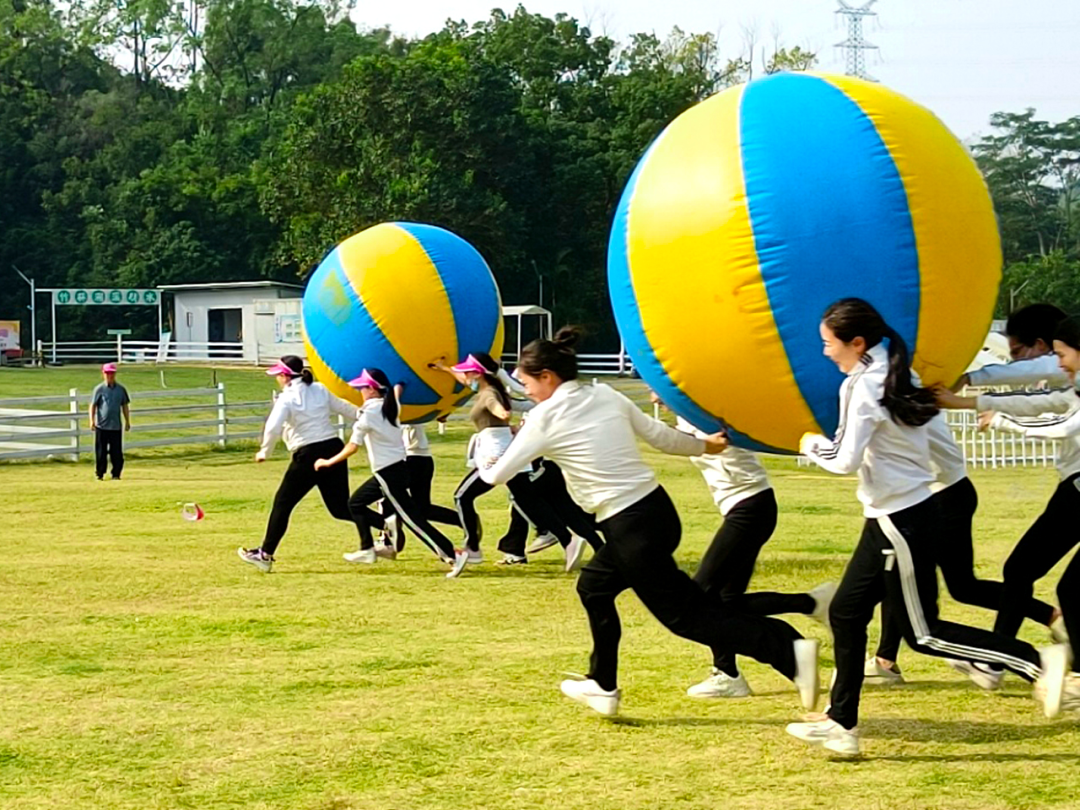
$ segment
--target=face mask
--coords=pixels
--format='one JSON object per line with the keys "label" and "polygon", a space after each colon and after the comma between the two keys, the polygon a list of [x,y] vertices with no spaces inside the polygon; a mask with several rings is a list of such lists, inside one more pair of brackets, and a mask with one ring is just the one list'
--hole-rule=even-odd
{"label": "face mask", "polygon": [[469,383],[469,387],[473,392],[477,392],[479,388],[479,380],[474,380]]}

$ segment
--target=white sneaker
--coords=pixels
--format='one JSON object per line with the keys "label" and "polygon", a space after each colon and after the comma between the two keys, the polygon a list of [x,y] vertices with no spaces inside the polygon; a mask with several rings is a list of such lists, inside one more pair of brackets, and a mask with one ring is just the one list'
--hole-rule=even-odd
{"label": "white sneaker", "polygon": [[1035,695],[1043,703],[1044,713],[1047,718],[1052,718],[1060,714],[1064,703],[1066,678],[1070,664],[1070,651],[1067,645],[1057,644],[1040,650],[1042,674],[1036,682]]}
{"label": "white sneaker", "polygon": [[273,557],[264,553],[260,548],[252,549],[247,549],[240,547],[237,552],[239,557],[245,562],[254,566],[265,573],[271,573],[273,562]]}
{"label": "white sneaker", "polygon": [[465,549],[467,557],[467,564],[471,565],[480,564],[483,562],[483,555],[481,550],[477,550]]}
{"label": "white sneaker", "polygon": [[813,639],[799,639],[794,642],[796,669],[794,682],[798,690],[802,704],[808,711],[813,711],[818,701],[820,687],[818,661],[818,641]]}
{"label": "white sneaker", "polygon": [[819,745],[835,753],[845,756],[857,756],[860,752],[858,728],[846,729],[837,722],[826,716],[824,719],[798,723],[791,723],[786,727],[786,731],[793,736],[805,742],[815,745]]}
{"label": "white sneaker", "polygon": [[396,547],[391,543],[377,543],[374,548],[376,556],[383,559],[392,560],[396,560],[398,553]]}
{"label": "white sneaker", "polygon": [[735,678],[714,667],[713,666],[710,676],[703,681],[688,688],[687,696],[698,698],[737,698],[749,696],[752,692],[741,672]]}
{"label": "white sneaker", "polygon": [[810,615],[811,618],[829,628],[829,609],[838,586],[836,582],[826,582],[816,587],[810,591],[808,595],[814,599],[815,607],[813,611]]}
{"label": "white sneaker", "polygon": [[496,565],[503,566],[526,565],[528,561],[526,557],[507,553],[503,558],[495,563]]}
{"label": "white sneaker", "polygon": [[1059,616],[1050,624],[1049,628],[1051,637],[1055,644],[1069,644],[1069,636],[1065,624],[1063,616]]}
{"label": "white sneaker", "polygon": [[384,532],[390,544],[396,551],[400,550],[399,544],[402,544],[403,539],[402,529],[399,515],[394,514],[387,517],[384,522]]}
{"label": "white sneaker", "polygon": [[537,536],[533,542],[526,550],[526,555],[531,554],[535,554],[547,549],[554,545],[558,544],[558,538],[550,532],[546,532]]}
{"label": "white sneaker", "polygon": [[948,659],[948,663],[956,670],[966,675],[977,685],[981,688],[990,691],[994,691],[1000,688],[1004,678],[1004,670],[995,670],[986,664],[955,659]]}
{"label": "white sneaker", "polygon": [[369,549],[362,549],[352,552],[343,554],[343,558],[350,563],[367,564],[373,564],[377,562],[378,556],[374,547]]}
{"label": "white sneaker", "polygon": [[602,715],[612,717],[617,715],[621,698],[621,690],[608,691],[601,689],[597,683],[591,679],[584,680],[562,680],[560,687],[563,694],[572,699],[587,706]]}
{"label": "white sneaker", "polygon": [[898,664],[894,663],[892,668],[887,668],[881,665],[877,657],[872,654],[866,661],[864,667],[864,678],[873,680],[890,685],[900,685],[905,683],[905,682]]}
{"label": "white sneaker", "polygon": [[469,558],[468,550],[463,549],[455,551],[455,557],[452,566],[451,571],[446,574],[446,578],[457,578],[461,574],[468,562]]}
{"label": "white sneaker", "polygon": [[565,572],[572,572],[578,569],[581,565],[586,543],[584,539],[576,535],[572,535],[570,542],[565,549]]}

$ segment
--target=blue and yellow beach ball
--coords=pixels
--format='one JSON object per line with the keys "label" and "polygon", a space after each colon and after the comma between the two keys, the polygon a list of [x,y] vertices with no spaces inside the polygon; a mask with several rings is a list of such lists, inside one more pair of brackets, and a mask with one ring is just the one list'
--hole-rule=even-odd
{"label": "blue and yellow beach ball", "polygon": [[674,411],[703,430],[728,429],[736,444],[752,449],[794,452],[804,431],[832,434],[837,426],[840,371],[822,354],[818,326],[825,307],[844,296],[869,300],[914,350],[914,366],[926,384],[956,381],[987,335],[1000,279],[1002,258],[991,198],[974,161],[947,128],[929,111],[881,85],[845,76],[783,73],[726,90],[681,114],[655,140],[632,174],[616,213],[609,245],[609,287],[619,331],[637,371]]}
{"label": "blue and yellow beach ball", "polygon": [[312,275],[305,290],[302,307],[308,361],[318,379],[339,396],[360,404],[359,394],[346,384],[365,368],[382,368],[393,383],[404,382],[401,416],[402,422],[424,422],[449,412],[471,393],[459,386],[449,374],[429,369],[428,364],[440,358],[452,365],[471,353],[487,352],[497,359],[502,352],[503,330],[500,295],[494,278],[484,259],[472,245],[446,229],[424,224],[398,222],[378,224],[346,239],[330,252]]}

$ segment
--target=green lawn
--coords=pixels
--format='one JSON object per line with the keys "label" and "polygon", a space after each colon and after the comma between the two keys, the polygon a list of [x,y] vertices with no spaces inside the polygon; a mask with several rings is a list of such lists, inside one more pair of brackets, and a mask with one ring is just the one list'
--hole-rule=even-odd
{"label": "green lawn", "polygon": [[[901,654],[910,687],[866,689],[863,760],[836,762],[785,735],[783,726],[800,715],[796,694],[780,677],[751,661],[744,668],[757,696],[740,701],[694,701],[683,693],[708,670],[708,652],[667,633],[630,594],[623,597],[622,720],[608,722],[560,696],[562,673],[587,668],[588,626],[556,549],[510,571],[486,563],[449,582],[431,554],[412,540],[402,560],[361,570],[340,560],[355,545],[352,529],[329,518],[315,494],[298,509],[272,575],[263,575],[235,559],[236,546],[257,544],[286,457],[281,449],[269,464],[255,466],[248,452],[189,452],[132,458],[124,482],[95,482],[89,463],[0,464],[5,513],[0,590],[0,808],[300,808],[304,810],[402,810],[406,808],[522,808],[614,810],[665,808],[972,808],[1080,807],[1075,791],[1080,732],[1075,716],[1046,722],[1022,681],[1009,679],[1001,693],[982,693],[940,661]],[[756,588],[802,589],[839,576],[861,526],[852,482],[777,459],[769,462],[781,504],[781,523],[758,568]],[[976,473],[982,503],[977,525],[979,571],[991,577],[1055,485],[1052,470]],[[694,568],[719,521],[697,472],[685,461],[649,454],[685,519],[680,562]],[[464,427],[433,442],[438,458],[437,497],[446,503],[460,474]],[[482,500],[490,556],[505,518],[505,498],[497,491]],[[992,616],[942,599],[946,616],[987,626]],[[208,518],[197,525],[180,520],[180,503],[202,503]],[[228,371],[255,393],[269,395],[267,382],[248,371]],[[19,385],[27,372],[0,373],[0,398]],[[791,618],[801,630],[826,642],[825,632],[802,617]],[[169,370],[169,378],[190,374],[210,382],[208,369]],[[1042,628],[1024,626],[1025,638],[1044,644]],[[1060,567],[1038,589],[1051,598]]]}

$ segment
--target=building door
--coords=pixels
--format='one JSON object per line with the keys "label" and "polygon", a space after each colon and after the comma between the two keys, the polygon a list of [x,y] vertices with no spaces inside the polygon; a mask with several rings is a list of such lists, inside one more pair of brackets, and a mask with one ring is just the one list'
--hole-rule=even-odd
{"label": "building door", "polygon": [[213,308],[208,310],[208,340],[212,343],[228,343],[237,344],[237,349],[220,346],[212,347],[210,354],[215,357],[230,357],[241,358],[243,337],[242,330],[242,308]]}

